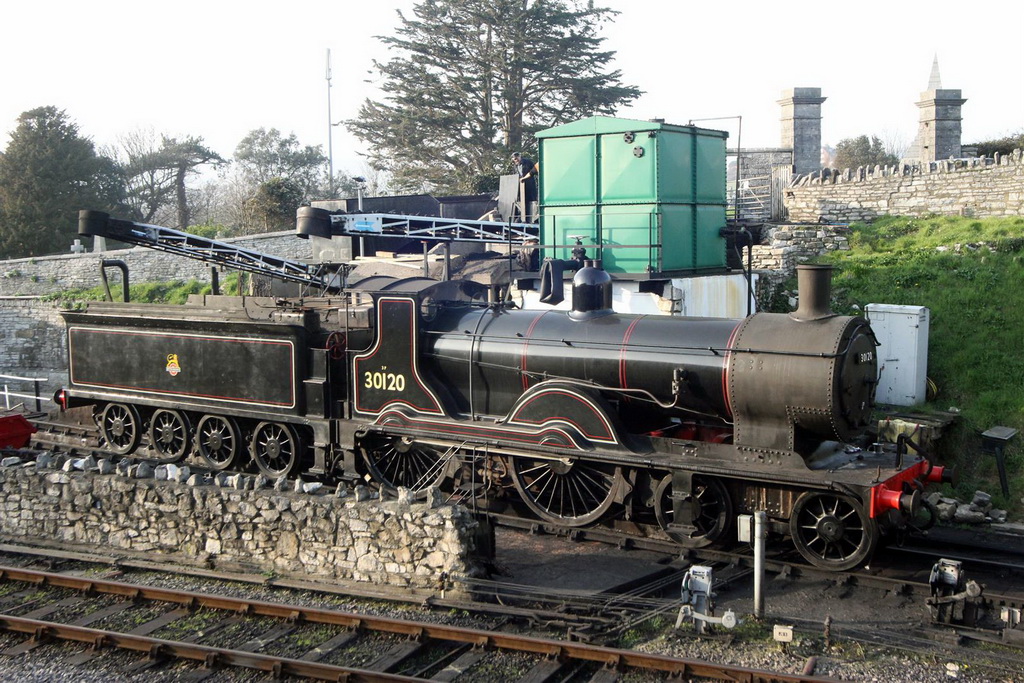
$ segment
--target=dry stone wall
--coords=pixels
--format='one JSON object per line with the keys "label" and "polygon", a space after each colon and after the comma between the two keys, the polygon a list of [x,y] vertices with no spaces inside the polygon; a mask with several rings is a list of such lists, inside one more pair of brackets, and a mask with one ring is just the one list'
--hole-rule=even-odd
{"label": "dry stone wall", "polygon": [[794,272],[795,266],[811,257],[838,250],[850,250],[848,228],[842,226],[781,224],[773,226],[762,233],[762,244],[753,246],[751,261],[755,270],[782,271],[788,276]]}
{"label": "dry stone wall", "polygon": [[44,455],[26,463],[15,457],[0,460],[0,536],[19,541],[166,560],[198,567],[238,567],[290,577],[349,580],[417,589],[436,589],[448,581],[447,589],[460,590],[452,579],[479,574],[479,529],[477,520],[464,508],[443,505],[437,495],[417,504],[401,491],[398,501],[374,501],[364,486],[343,497],[325,491],[319,484],[295,484],[296,490],[265,489],[266,481],[246,475],[219,475],[210,481],[184,467],[120,463]]}
{"label": "dry stone wall", "polygon": [[1024,155],[1020,149],[1003,157],[951,160],[926,163],[919,166],[902,166],[849,169],[838,171],[830,169],[796,178],[786,192],[786,205],[791,222],[837,222],[870,221],[883,215],[927,216],[935,214],[985,217],[1024,215]]}

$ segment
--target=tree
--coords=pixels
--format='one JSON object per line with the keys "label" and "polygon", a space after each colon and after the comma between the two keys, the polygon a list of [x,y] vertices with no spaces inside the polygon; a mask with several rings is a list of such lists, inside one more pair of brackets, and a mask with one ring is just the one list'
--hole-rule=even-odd
{"label": "tree", "polygon": [[[332,184],[327,175],[327,158],[319,146],[302,146],[294,133],[284,137],[277,129],[258,128],[250,132],[237,145],[234,157],[236,172],[233,180],[235,197],[242,201],[235,209],[240,219],[239,226],[244,234],[293,227],[296,209],[303,203],[318,196],[330,196]],[[335,177],[335,185],[348,182],[343,173]]]}
{"label": "tree", "polygon": [[[126,181],[127,201],[134,219],[146,223],[156,222],[166,209],[173,207],[175,224],[179,229],[186,229],[191,222],[190,217],[191,212],[186,187],[186,179],[202,165],[211,164],[216,166],[225,163],[222,157],[205,146],[201,137],[190,136],[183,139],[162,135],[158,144],[153,131],[137,131],[121,138],[117,155],[124,171]],[[158,220],[162,225],[169,217]]]}
{"label": "tree", "polygon": [[255,188],[276,178],[287,180],[300,189],[303,199],[308,199],[320,184],[322,177],[326,175],[327,159],[319,146],[302,146],[294,133],[285,138],[276,128],[266,129],[260,128],[252,131],[242,139],[236,147],[234,158],[246,180]]}
{"label": "tree", "polygon": [[404,191],[470,192],[504,169],[507,173],[509,152],[532,146],[532,134],[538,130],[594,114],[609,114],[642,94],[637,88],[620,83],[621,72],[606,70],[615,52],[602,50],[598,29],[617,13],[580,0],[423,0],[413,8],[415,19],[399,14],[400,23],[394,35],[380,38],[396,54],[390,61],[373,63],[382,80],[383,101],[366,100],[355,119],[345,123],[350,131],[370,146],[366,155],[372,166],[390,173],[393,189]]}
{"label": "tree", "polygon": [[877,136],[873,136],[869,139],[865,134],[854,138],[842,139],[836,146],[835,163],[836,167],[841,169],[873,166],[877,165],[886,166],[891,166],[899,163],[899,159],[896,155],[889,151]]}
{"label": "tree", "polygon": [[70,120],[65,111],[46,105],[20,114],[17,126],[6,149],[0,156],[0,258],[16,258],[66,251],[77,235],[77,216],[80,209],[92,209],[116,212],[123,209],[124,183],[120,169],[113,160],[97,154],[91,141],[81,136],[77,125]]}
{"label": "tree", "polygon": [[225,161],[217,154],[202,144],[202,138],[191,136],[181,140],[164,136],[159,150],[160,162],[173,173],[173,183],[177,208],[177,222],[179,229],[185,230],[190,223],[189,207],[185,181],[190,173],[194,173],[197,167],[206,164],[221,164]]}
{"label": "tree", "polygon": [[970,146],[977,147],[977,155],[985,157],[991,157],[996,153],[1003,155],[1007,155],[1017,149],[1024,149],[1024,129],[1016,133],[1008,135],[1002,138],[977,142]]}
{"label": "tree", "polygon": [[130,209],[129,217],[140,222],[148,223],[165,222],[160,216],[163,209],[172,203],[174,194],[172,171],[152,162],[158,157],[159,139],[154,131],[140,129],[119,137],[116,146],[108,150],[108,154],[120,164],[124,172],[126,187],[126,202]]}
{"label": "tree", "polygon": [[275,177],[260,185],[255,195],[250,201],[250,206],[256,218],[262,221],[264,232],[294,228],[295,223],[296,211],[302,200],[302,191],[295,182],[285,178]]}

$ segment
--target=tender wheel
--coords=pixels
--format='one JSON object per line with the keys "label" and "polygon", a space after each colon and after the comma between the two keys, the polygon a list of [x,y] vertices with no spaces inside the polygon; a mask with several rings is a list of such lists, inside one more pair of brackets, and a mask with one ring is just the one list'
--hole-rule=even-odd
{"label": "tender wheel", "polygon": [[673,539],[687,547],[698,548],[705,547],[721,540],[731,530],[734,517],[732,502],[727,489],[719,478],[696,475],[692,477],[693,499],[693,524],[697,530],[692,537],[669,530],[674,518],[674,505],[671,497],[672,487],[672,475],[668,474],[659,481],[655,493],[655,514],[660,525]]}
{"label": "tender wheel", "polygon": [[250,440],[250,454],[258,469],[270,479],[278,479],[289,476],[296,468],[299,463],[301,448],[299,439],[292,427],[286,424],[273,422],[262,422],[255,429]]}
{"label": "tender wheel", "polygon": [[424,497],[429,487],[440,483],[444,478],[448,470],[448,459],[441,450],[406,438],[401,438],[375,448],[365,447],[361,449],[363,459],[372,478],[387,492],[395,494],[398,487],[410,488],[415,497]]}
{"label": "tender wheel", "polygon": [[100,430],[109,450],[119,455],[125,455],[134,451],[139,444],[141,435],[139,413],[135,407],[127,404],[111,403],[104,408],[100,417]]}
{"label": "tender wheel", "polygon": [[230,418],[212,415],[205,415],[199,422],[196,428],[195,441],[197,452],[206,465],[216,471],[226,470],[237,462],[240,449],[238,428]]}
{"label": "tender wheel", "polygon": [[150,421],[149,432],[150,444],[160,457],[171,462],[177,462],[187,456],[191,447],[191,427],[187,418],[184,414],[173,410],[160,409],[155,411]]}
{"label": "tender wheel", "polygon": [[879,533],[875,522],[869,518],[860,502],[848,496],[834,493],[809,491],[803,494],[795,504],[790,522],[790,530],[796,548],[805,559],[816,566],[833,571],[845,571],[858,566],[870,557],[877,545]]}
{"label": "tender wheel", "polygon": [[621,468],[574,459],[559,459],[555,460],[513,457],[509,467],[515,485],[527,506],[542,519],[558,524],[572,526],[582,526],[590,524],[601,518],[614,503],[623,484]]}

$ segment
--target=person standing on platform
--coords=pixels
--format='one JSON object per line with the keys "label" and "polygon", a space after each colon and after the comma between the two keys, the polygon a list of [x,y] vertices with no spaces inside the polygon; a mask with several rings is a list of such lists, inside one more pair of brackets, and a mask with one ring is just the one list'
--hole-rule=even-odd
{"label": "person standing on platform", "polygon": [[520,199],[522,203],[520,214],[521,219],[525,222],[532,222],[534,218],[532,214],[532,207],[538,198],[538,192],[536,178],[538,170],[537,166],[530,158],[523,156],[518,152],[514,152],[511,158],[512,163],[519,177],[521,186]]}

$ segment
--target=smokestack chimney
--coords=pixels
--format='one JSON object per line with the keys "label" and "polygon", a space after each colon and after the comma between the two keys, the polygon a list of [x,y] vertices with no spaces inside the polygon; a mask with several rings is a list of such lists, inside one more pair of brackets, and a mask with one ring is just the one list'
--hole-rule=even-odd
{"label": "smokestack chimney", "polygon": [[796,267],[798,280],[798,309],[789,315],[793,319],[799,321],[812,321],[834,316],[830,309],[832,266],[826,265],[800,265]]}

